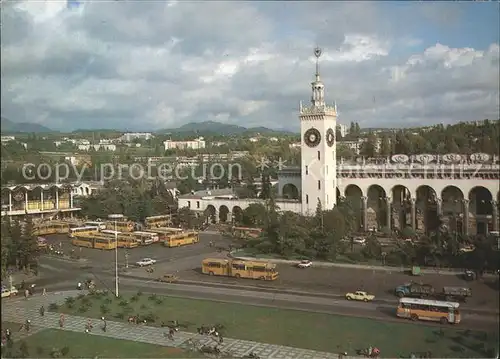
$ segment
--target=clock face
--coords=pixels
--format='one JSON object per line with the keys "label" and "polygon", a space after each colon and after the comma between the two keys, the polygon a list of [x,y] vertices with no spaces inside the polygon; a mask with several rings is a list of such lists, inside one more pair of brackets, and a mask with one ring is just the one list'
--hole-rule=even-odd
{"label": "clock face", "polygon": [[310,147],[315,147],[319,144],[321,140],[321,136],[319,131],[315,128],[311,128],[306,131],[304,135],[304,140],[306,144]]}
{"label": "clock face", "polygon": [[330,148],[331,147],[334,145],[335,139],[335,134],[333,130],[334,129],[329,128],[326,133],[326,138],[327,144]]}

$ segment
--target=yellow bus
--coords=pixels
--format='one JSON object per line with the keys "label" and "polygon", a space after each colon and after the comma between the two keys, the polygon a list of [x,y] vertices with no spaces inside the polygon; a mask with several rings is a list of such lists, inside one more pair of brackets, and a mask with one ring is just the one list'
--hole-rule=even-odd
{"label": "yellow bus", "polygon": [[418,320],[435,321],[444,324],[456,324],[460,323],[461,319],[459,308],[459,303],[455,302],[432,300],[413,298],[400,298],[397,310],[397,316],[401,318],[410,319],[415,321]]}
{"label": "yellow bus", "polygon": [[33,235],[38,236],[43,235],[64,234],[68,234],[70,229],[70,224],[66,222],[53,221],[49,221],[44,223],[43,222],[35,226],[33,231]]}
{"label": "yellow bus", "polygon": [[145,224],[147,228],[156,228],[168,226],[171,222],[171,216],[170,214],[168,215],[162,215],[146,217],[145,220]]}
{"label": "yellow bus", "polygon": [[170,235],[183,232],[183,229],[177,228],[163,227],[159,227],[161,228],[149,229],[145,229],[144,232],[153,233],[155,233],[158,237],[160,241],[163,241],[167,239]]}
{"label": "yellow bus", "polygon": [[233,259],[215,258],[207,258],[202,261],[202,273],[211,275],[224,276],[239,278],[258,279],[272,281],[278,279],[279,275],[276,269],[276,265],[269,262],[256,260],[254,261],[249,261]]}
{"label": "yellow bus", "polygon": [[233,236],[238,238],[242,238],[254,239],[260,237],[262,230],[261,228],[257,228],[239,227],[232,227],[231,231]]}
{"label": "yellow bus", "polygon": [[187,231],[169,235],[165,238],[163,242],[164,246],[169,247],[178,247],[184,245],[194,244],[199,242],[199,237],[198,232],[194,231]]}
{"label": "yellow bus", "polygon": [[150,232],[135,231],[131,233],[132,236],[136,238],[137,242],[141,245],[149,245],[155,243],[159,241],[159,237],[158,233]]}
{"label": "yellow bus", "polygon": [[72,239],[72,243],[74,246],[90,248],[99,249],[110,250],[116,248],[116,243],[114,239],[106,236],[102,235],[96,233],[93,237],[75,237]]}
{"label": "yellow bus", "polygon": [[[134,223],[130,221],[126,220],[121,220],[116,222],[116,230],[120,232],[132,232],[134,229]],[[115,230],[115,222],[113,221],[108,221],[106,222],[105,223],[106,229],[113,230]]]}
{"label": "yellow bus", "polygon": [[88,221],[84,223],[84,226],[96,227],[100,230],[102,230],[106,229],[106,224],[101,221]]}
{"label": "yellow bus", "polygon": [[[100,234],[107,237],[112,239],[113,240],[117,240],[117,244],[118,248],[135,248],[139,246],[139,244],[134,236],[129,232],[121,232],[110,230],[102,230],[98,233]],[[90,237],[93,235],[91,234],[86,236],[84,237]],[[116,239],[115,237],[116,234]]]}
{"label": "yellow bus", "polygon": [[87,227],[82,227],[70,228],[69,231],[69,237],[72,238],[73,238],[78,235],[87,234],[94,234],[98,232],[98,228],[97,227],[85,226]]}

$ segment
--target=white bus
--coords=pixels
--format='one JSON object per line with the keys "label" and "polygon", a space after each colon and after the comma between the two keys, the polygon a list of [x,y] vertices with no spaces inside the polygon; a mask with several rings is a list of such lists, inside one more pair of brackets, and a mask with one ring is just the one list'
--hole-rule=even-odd
{"label": "white bus", "polygon": [[108,235],[117,236],[118,236],[122,234],[122,232],[118,231],[104,229],[99,231],[101,232],[100,233]]}
{"label": "white bus", "polygon": [[401,298],[397,310],[397,316],[402,318],[414,320],[436,321],[442,324],[456,324],[460,323],[461,319],[459,308],[460,304],[456,302],[432,300],[413,298]]}
{"label": "white bus", "polygon": [[97,233],[98,231],[98,227],[94,226],[83,226],[85,227],[81,227],[71,228],[69,230],[69,237],[72,238],[73,238],[79,234],[84,234]]}
{"label": "white bus", "polygon": [[106,229],[106,225],[102,222],[96,221],[87,221],[89,222],[85,222],[84,225],[85,226],[97,227],[100,230],[104,230]]}
{"label": "white bus", "polygon": [[158,242],[159,241],[159,237],[157,233],[149,232],[136,231],[132,232],[132,234],[141,245],[147,245]]}

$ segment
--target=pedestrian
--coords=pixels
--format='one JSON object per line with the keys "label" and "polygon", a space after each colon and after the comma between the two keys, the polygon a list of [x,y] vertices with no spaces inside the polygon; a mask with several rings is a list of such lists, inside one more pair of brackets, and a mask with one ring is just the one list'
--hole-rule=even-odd
{"label": "pedestrian", "polygon": [[26,319],[25,328],[28,333],[29,332],[31,323],[29,319],[27,321]]}
{"label": "pedestrian", "polygon": [[28,298],[29,294],[29,290],[27,289],[25,289],[24,294],[26,301]]}
{"label": "pedestrian", "polygon": [[107,323],[104,317],[101,317],[102,322],[103,320],[103,324],[102,328],[103,332],[106,332],[107,328]]}
{"label": "pedestrian", "polygon": [[219,344],[222,344],[223,343],[223,339],[222,335],[219,334]]}
{"label": "pedestrian", "polygon": [[43,305],[40,307],[40,314],[43,318],[45,311],[45,309]]}
{"label": "pedestrian", "polygon": [[7,341],[10,341],[11,339],[11,333],[10,329],[6,329],[5,334]]}
{"label": "pedestrian", "polygon": [[46,296],[46,288],[43,288],[42,292],[42,296]]}
{"label": "pedestrian", "polygon": [[64,327],[64,323],[65,319],[64,314],[61,314],[59,320],[59,324],[60,328],[63,328]]}

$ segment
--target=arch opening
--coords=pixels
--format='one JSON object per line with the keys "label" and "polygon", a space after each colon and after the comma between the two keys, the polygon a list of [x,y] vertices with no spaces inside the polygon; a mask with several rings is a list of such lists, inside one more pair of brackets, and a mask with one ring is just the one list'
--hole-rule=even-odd
{"label": "arch opening", "polygon": [[230,219],[229,210],[227,206],[223,205],[221,205],[219,209],[219,220],[224,223],[228,221]]}
{"label": "arch opening", "polygon": [[362,201],[363,193],[360,187],[353,185],[348,185],[345,190],[345,200],[349,205],[353,211],[356,215],[355,222],[355,228],[362,229],[364,224],[363,221],[362,211],[363,207]]}
{"label": "arch opening", "polygon": [[424,185],[417,188],[416,195],[416,229],[418,232],[427,233],[437,230],[441,224],[441,220],[438,211],[437,193],[431,186]]}
{"label": "arch opening", "polygon": [[409,226],[411,226],[412,215],[411,210],[411,194],[410,190],[406,187],[401,185],[397,185],[392,188],[391,192],[392,198],[392,210],[391,217],[392,223],[392,228],[396,229],[400,231]]}
{"label": "arch opening", "polygon": [[298,188],[294,184],[288,183],[284,185],[282,189],[282,197],[286,199],[299,199],[299,192]]}
{"label": "arch opening", "polygon": [[233,222],[234,224],[238,224],[239,225],[243,223],[243,213],[244,213],[241,207],[237,206],[234,206],[232,210]]}
{"label": "arch opening", "polygon": [[208,205],[205,210],[204,212],[205,216],[207,219],[207,223],[215,223],[216,221],[216,208],[212,205]]}
{"label": "arch opening", "polygon": [[368,188],[367,195],[367,217],[366,221],[369,229],[375,230],[379,230],[387,226],[387,204],[386,200],[387,196],[386,192],[381,186],[377,185],[372,185]]}
{"label": "arch opening", "polygon": [[453,186],[448,186],[443,189],[441,193],[442,205],[442,212],[443,216],[442,219],[444,228],[458,233],[462,233],[464,229],[464,195],[460,188]]}
{"label": "arch opening", "polygon": [[479,235],[486,235],[493,230],[493,195],[488,189],[482,186],[478,186],[471,189],[468,196],[469,202],[468,215],[469,213],[469,223],[472,233],[475,233]]}

